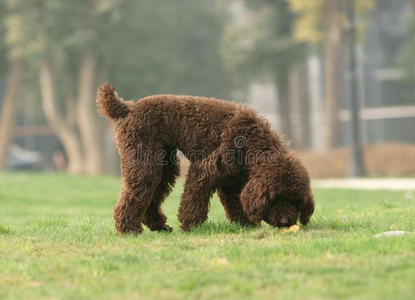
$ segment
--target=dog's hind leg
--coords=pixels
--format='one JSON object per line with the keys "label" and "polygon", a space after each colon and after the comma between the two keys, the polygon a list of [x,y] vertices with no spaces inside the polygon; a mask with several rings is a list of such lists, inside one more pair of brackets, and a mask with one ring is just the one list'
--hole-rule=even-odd
{"label": "dog's hind leg", "polygon": [[118,201],[114,208],[114,216],[116,229],[121,233],[142,233],[142,224],[145,213],[161,180],[163,168],[163,166],[152,159],[148,159],[141,157],[139,152],[134,149],[127,152],[123,149],[121,153],[123,188]]}
{"label": "dog's hind leg", "polygon": [[144,220],[144,224],[148,227],[153,231],[172,231],[172,228],[165,223],[167,218],[160,208],[161,204],[171,191],[175,183],[176,179],[179,174],[179,166],[176,155],[176,149],[175,151],[170,152],[168,156],[163,163],[163,171],[161,181],[156,190],[153,197],[152,201],[149,206],[145,214]]}
{"label": "dog's hind leg", "polygon": [[240,195],[242,187],[241,185],[236,185],[232,186],[226,186],[218,188],[217,192],[221,202],[224,207],[227,217],[230,222],[237,223],[243,226],[254,226],[255,224],[251,222],[249,218],[246,215],[242,207],[240,200]]}

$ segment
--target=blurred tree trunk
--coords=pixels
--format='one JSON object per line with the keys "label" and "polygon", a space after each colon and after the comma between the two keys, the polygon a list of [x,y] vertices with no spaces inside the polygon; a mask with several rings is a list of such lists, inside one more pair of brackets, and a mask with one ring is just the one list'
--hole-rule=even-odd
{"label": "blurred tree trunk", "polygon": [[291,107],[293,142],[293,147],[297,149],[306,149],[310,144],[310,106],[308,100],[308,90],[307,92],[308,84],[307,65],[304,61],[293,66],[290,73],[290,97]]}
{"label": "blurred tree trunk", "polygon": [[66,100],[65,102],[66,114],[66,121],[70,127],[74,130],[77,130],[77,107],[76,98],[74,92],[74,83],[72,75],[68,72],[65,72],[64,75]]}
{"label": "blurred tree trunk", "polygon": [[81,135],[83,147],[84,157],[85,169],[88,174],[100,174],[103,170],[103,150],[102,139],[103,131],[98,120],[96,110],[95,97],[96,83],[95,85],[96,63],[96,58],[91,49],[85,53],[81,66],[78,89],[79,87],[78,98],[78,119],[79,131]]}
{"label": "blurred tree trunk", "polygon": [[[120,158],[116,147],[114,141],[114,132],[113,128],[114,124],[111,122],[107,122],[102,118],[98,118],[102,125],[102,130],[103,160],[106,163],[103,163],[103,172],[111,174],[120,174]],[[109,72],[106,67],[102,65],[98,67],[97,75],[98,81],[96,82],[100,83],[104,82],[109,76]]]}
{"label": "blurred tree trunk", "polygon": [[6,168],[7,157],[9,146],[12,141],[14,129],[16,124],[17,112],[18,107],[19,103],[18,98],[18,94],[20,89],[23,70],[23,63],[21,59],[16,59],[11,61],[11,67],[7,78],[6,89],[1,112],[0,123],[0,169]]}
{"label": "blurred tree trunk", "polygon": [[301,148],[302,135],[299,117],[299,113],[301,98],[300,100],[299,77],[299,71],[298,64],[294,64],[290,69],[289,78],[289,99],[291,107],[291,113],[292,135],[292,144],[291,144],[293,148],[297,149]]}
{"label": "blurred tree trunk", "polygon": [[[78,89],[78,100],[77,104],[78,120],[78,126],[82,141],[84,157],[85,169],[88,174],[98,174],[103,172],[103,135],[104,133],[97,116],[95,99],[97,70],[96,63],[96,56],[93,50],[90,47],[84,54],[81,62]],[[85,23],[88,25],[86,29],[93,30],[95,25],[96,27],[93,11],[96,4],[93,0],[87,0],[87,7]]]}
{"label": "blurred tree trunk", "polygon": [[340,123],[338,117],[340,101],[340,81],[341,59],[341,45],[342,29],[341,6],[340,0],[331,0],[326,1],[325,12],[324,43],[324,60],[323,64],[324,72],[323,87],[324,107],[324,148],[329,149],[335,147],[338,143],[338,139],[340,131]]}
{"label": "blurred tree trunk", "polygon": [[292,135],[291,118],[291,114],[289,94],[289,81],[288,74],[278,76],[277,84],[278,90],[278,110],[280,118],[280,131],[285,137],[287,141],[292,139]]}
{"label": "blurred tree trunk", "polygon": [[306,149],[311,146],[311,105],[309,95],[310,95],[309,90],[309,78],[308,65],[306,60],[300,64],[299,69],[299,81],[300,101],[299,114],[300,126],[302,135],[301,148]]}
{"label": "blurred tree trunk", "polygon": [[81,173],[83,170],[83,166],[81,145],[77,133],[66,121],[66,119],[59,110],[56,97],[52,71],[48,61],[42,60],[40,64],[40,84],[42,99],[42,104],[46,119],[55,132],[57,136],[60,140],[66,152],[68,161],[68,171],[71,173]]}

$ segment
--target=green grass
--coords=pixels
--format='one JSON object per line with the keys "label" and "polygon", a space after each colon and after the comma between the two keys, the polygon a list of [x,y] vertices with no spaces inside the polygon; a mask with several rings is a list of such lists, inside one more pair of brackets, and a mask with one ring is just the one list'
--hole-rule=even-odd
{"label": "green grass", "polygon": [[413,299],[415,292],[415,236],[373,238],[374,234],[391,230],[415,231],[415,198],[402,192],[380,191],[315,190],[316,211],[310,225],[295,235],[283,235],[276,229],[264,224],[258,229],[244,229],[226,222],[222,208],[217,198],[213,199],[208,222],[189,234],[180,231],[176,215],[182,187],[179,183],[163,207],[169,218],[168,223],[174,227],[173,233],[154,233],[147,230],[140,236],[121,236],[114,231],[112,216],[112,208],[120,187],[120,179],[112,177],[92,177],[57,174],[42,174],[0,173],[0,299],[245,299]]}

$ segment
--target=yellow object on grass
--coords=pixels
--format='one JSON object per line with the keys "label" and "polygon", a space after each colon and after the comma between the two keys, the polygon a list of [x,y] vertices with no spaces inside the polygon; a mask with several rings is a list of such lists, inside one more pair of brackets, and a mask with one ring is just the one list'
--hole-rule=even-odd
{"label": "yellow object on grass", "polygon": [[299,226],[295,224],[296,225],[289,226],[291,227],[281,229],[280,232],[281,233],[283,234],[288,233],[296,233],[300,230],[300,226]]}

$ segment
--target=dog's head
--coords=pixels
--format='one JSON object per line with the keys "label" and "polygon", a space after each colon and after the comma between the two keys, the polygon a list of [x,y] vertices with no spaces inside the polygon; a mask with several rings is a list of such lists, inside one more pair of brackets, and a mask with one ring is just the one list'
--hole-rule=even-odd
{"label": "dog's head", "polygon": [[277,227],[288,227],[296,224],[298,219],[304,225],[308,224],[310,218],[314,211],[314,201],[311,192],[307,192],[305,193],[297,193],[279,194],[274,197],[274,199],[271,199],[269,204],[266,208],[263,213],[263,220],[272,226]]}
{"label": "dog's head", "polygon": [[301,162],[291,154],[286,159],[276,164],[274,168],[274,177],[271,182],[270,193],[270,198],[263,213],[263,220],[273,226],[282,227],[296,225],[298,218],[303,225],[307,225],[314,210],[314,201],[310,186],[310,179],[307,171]]}
{"label": "dog's head", "polygon": [[241,202],[252,221],[257,225],[262,220],[273,226],[279,227],[290,226],[296,224],[298,219],[304,226],[308,223],[314,211],[314,202],[310,186],[310,179],[307,171],[300,161],[291,154],[287,154],[274,160],[257,166],[253,172],[249,181],[242,191],[241,196]]}
{"label": "dog's head", "polygon": [[241,203],[245,211],[253,224],[259,224],[262,220],[276,227],[290,226],[296,224],[298,219],[304,226],[308,223],[314,211],[314,202],[310,185],[310,179],[307,171],[300,161],[291,154],[286,153],[257,165],[251,169],[251,173],[248,181],[242,190],[240,196]]}

